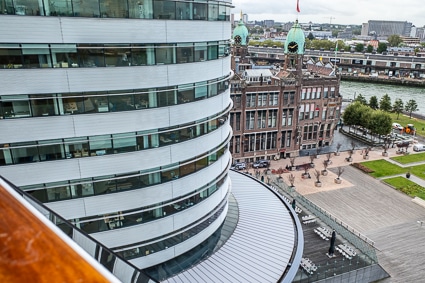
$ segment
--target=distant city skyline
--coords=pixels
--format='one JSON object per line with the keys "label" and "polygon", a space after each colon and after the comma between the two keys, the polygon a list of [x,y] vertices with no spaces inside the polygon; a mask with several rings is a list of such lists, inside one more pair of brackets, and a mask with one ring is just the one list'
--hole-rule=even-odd
{"label": "distant city skyline", "polygon": [[367,0],[347,1],[304,0],[299,0],[300,14],[296,10],[297,0],[288,0],[284,1],[270,0],[266,1],[250,0],[232,0],[235,7],[232,11],[235,15],[235,20],[239,20],[239,14],[242,9],[243,14],[248,14],[248,20],[274,20],[278,22],[285,22],[294,21],[298,16],[299,22],[328,23],[350,25],[360,25],[371,20],[378,20],[407,21],[418,27],[423,27],[425,24],[423,0],[395,1],[376,0],[372,1]]}

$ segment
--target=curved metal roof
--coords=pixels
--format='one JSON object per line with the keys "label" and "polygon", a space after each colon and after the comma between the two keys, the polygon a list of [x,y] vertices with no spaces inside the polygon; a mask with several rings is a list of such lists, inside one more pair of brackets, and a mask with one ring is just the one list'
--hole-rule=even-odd
{"label": "curved metal roof", "polygon": [[[190,269],[164,281],[167,282],[278,282],[287,268],[292,265],[293,269],[289,271],[283,281],[291,282],[299,265],[301,259],[303,243],[302,231],[298,233],[292,216],[293,210],[285,205],[277,195],[261,183],[245,175],[236,172],[230,171],[232,182],[232,192],[238,202],[239,214],[239,220],[235,231],[223,246],[215,253],[204,261]],[[290,259],[297,246],[296,257]],[[301,244],[297,244],[296,232],[298,239]]]}

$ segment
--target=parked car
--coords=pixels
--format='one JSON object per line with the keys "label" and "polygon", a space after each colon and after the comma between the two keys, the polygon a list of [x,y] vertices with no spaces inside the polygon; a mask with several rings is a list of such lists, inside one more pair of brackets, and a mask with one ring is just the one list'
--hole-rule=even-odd
{"label": "parked car", "polygon": [[269,166],[270,162],[271,161],[267,160],[262,159],[260,160],[255,161],[252,165],[253,168],[264,168]]}
{"label": "parked car", "polygon": [[425,145],[423,144],[415,144],[413,147],[413,151],[417,151],[417,152],[421,151],[425,151]]}
{"label": "parked car", "polygon": [[239,162],[235,163],[232,167],[237,170],[242,170],[246,169],[246,165],[245,162]]}
{"label": "parked car", "polygon": [[392,123],[393,130],[394,129],[403,130],[403,127],[398,123]]}

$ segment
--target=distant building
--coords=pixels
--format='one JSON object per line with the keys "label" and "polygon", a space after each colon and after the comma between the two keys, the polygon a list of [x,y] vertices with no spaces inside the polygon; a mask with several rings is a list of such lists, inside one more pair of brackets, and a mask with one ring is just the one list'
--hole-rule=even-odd
{"label": "distant building", "polygon": [[273,27],[275,23],[274,20],[264,20],[264,26],[267,27]]}
{"label": "distant building", "polygon": [[248,14],[243,14],[243,17],[242,18],[244,23],[247,23],[248,21]]}
{"label": "distant building", "polygon": [[420,41],[419,37],[409,37],[401,36],[402,41],[407,45],[411,46],[420,45]]}
{"label": "distant building", "polygon": [[305,36],[307,36],[311,33],[316,39],[327,39],[332,38],[332,32],[330,31],[319,31],[313,30],[311,31],[304,31]]}
{"label": "distant building", "polygon": [[338,38],[341,39],[352,39],[353,37],[353,35],[351,27],[347,27],[344,31],[338,32]]}
{"label": "distant building", "polygon": [[421,42],[423,42],[425,38],[425,28],[423,27],[415,27],[415,32],[414,37],[418,37],[419,38]]}
{"label": "distant building", "polygon": [[369,20],[368,23],[368,34],[375,34],[379,37],[385,36],[387,37],[391,35],[410,36],[410,34],[412,27],[412,23],[405,21],[387,21],[373,20]]}
{"label": "distant building", "polygon": [[369,24],[367,23],[363,23],[362,25],[361,32],[361,36],[368,36],[369,34]]}

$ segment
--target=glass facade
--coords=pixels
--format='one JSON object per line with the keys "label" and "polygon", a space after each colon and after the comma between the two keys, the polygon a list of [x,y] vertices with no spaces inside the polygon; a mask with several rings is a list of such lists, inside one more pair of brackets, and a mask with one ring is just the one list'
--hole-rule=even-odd
{"label": "glass facade", "polygon": [[39,16],[83,17],[100,18],[120,18],[143,19],[191,20],[218,21],[229,21],[231,4],[219,1],[175,1],[153,0],[90,0],[86,1],[76,0],[62,0],[58,1],[48,0],[1,0],[1,6],[4,14]]}
{"label": "glass facade", "polygon": [[211,196],[221,187],[227,175],[218,180],[215,180],[199,189],[186,195],[173,199],[167,200],[167,202],[156,203],[152,205],[126,211],[119,211],[102,215],[96,215],[84,218],[74,219],[68,220],[87,233],[95,233],[103,231],[119,229],[141,224],[152,221],[184,211],[197,205]]}
{"label": "glass facade", "polygon": [[0,119],[23,118],[27,117],[50,116],[94,113],[109,112],[115,112],[137,110],[182,104],[212,97],[225,92],[228,88],[228,77],[224,77],[213,80],[174,86],[170,86],[166,88],[158,88],[131,90],[94,92],[53,94],[21,95],[14,95],[0,96]]}
{"label": "glass facade", "polygon": [[121,174],[102,176],[85,179],[69,180],[60,182],[40,184],[36,184],[21,187],[40,201],[44,203],[91,196],[138,189],[145,187],[164,183],[178,179],[199,171],[211,165],[227,152],[228,148],[225,143],[215,149],[203,154],[181,162],[144,171],[130,172],[126,174]]}
{"label": "glass facade", "polygon": [[212,42],[192,42],[172,44],[89,44],[0,44],[0,69],[43,68],[81,68],[104,67],[121,67],[168,64],[201,62],[207,60],[215,60],[229,55],[229,41],[214,41]]}

